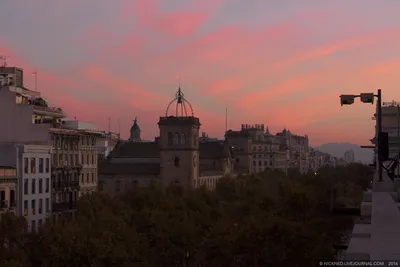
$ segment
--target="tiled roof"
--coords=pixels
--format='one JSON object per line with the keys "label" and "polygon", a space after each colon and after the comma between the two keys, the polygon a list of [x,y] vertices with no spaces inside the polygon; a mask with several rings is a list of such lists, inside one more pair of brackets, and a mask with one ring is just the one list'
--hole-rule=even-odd
{"label": "tiled roof", "polygon": [[199,146],[199,154],[200,158],[222,158],[226,156],[225,146],[223,143],[215,142],[207,142],[203,143],[200,143]]}
{"label": "tiled roof", "polygon": [[[115,147],[113,151],[111,152],[110,157],[117,158],[159,158],[159,144],[156,142],[119,142]],[[229,151],[228,153],[227,148],[224,143],[216,142],[207,142],[199,144],[199,150],[200,158],[219,158],[229,156]]]}
{"label": "tiled roof", "polygon": [[126,141],[128,142],[121,142],[117,143],[110,155],[111,157],[126,158],[158,158],[159,156],[159,146],[157,142],[132,142]]}
{"label": "tiled roof", "polygon": [[124,175],[156,175],[160,174],[160,165],[157,163],[110,163],[106,161],[102,161],[104,162],[99,163],[98,170],[99,174],[102,175],[117,175],[115,174]]}

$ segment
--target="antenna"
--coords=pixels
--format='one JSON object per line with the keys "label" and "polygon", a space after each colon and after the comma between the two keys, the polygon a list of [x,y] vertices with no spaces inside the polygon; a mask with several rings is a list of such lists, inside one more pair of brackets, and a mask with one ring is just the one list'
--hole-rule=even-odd
{"label": "antenna", "polygon": [[226,133],[228,129],[228,110],[226,107],[225,121]]}
{"label": "antenna", "polygon": [[1,55],[0,57],[0,61],[1,67],[6,67],[7,65],[7,59],[9,59],[9,57],[4,55]]}
{"label": "antenna", "polygon": [[109,116],[108,121],[108,132],[111,133],[111,119]]}
{"label": "antenna", "polygon": [[37,91],[37,71],[36,70],[32,73],[35,77],[35,91]]}
{"label": "antenna", "polygon": [[118,133],[120,136],[120,120],[118,120]]}

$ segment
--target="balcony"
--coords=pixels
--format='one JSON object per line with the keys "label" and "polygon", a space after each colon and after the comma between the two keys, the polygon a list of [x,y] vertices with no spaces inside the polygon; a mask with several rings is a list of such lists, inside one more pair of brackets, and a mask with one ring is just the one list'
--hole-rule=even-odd
{"label": "balcony", "polygon": [[64,182],[65,181],[61,182],[53,182],[53,190],[60,191],[60,190],[64,190],[70,188],[73,190],[79,190],[79,181],[69,181]]}
{"label": "balcony", "polygon": [[61,203],[54,203],[52,206],[52,211],[55,212],[67,211],[76,209],[76,202],[65,202]]}

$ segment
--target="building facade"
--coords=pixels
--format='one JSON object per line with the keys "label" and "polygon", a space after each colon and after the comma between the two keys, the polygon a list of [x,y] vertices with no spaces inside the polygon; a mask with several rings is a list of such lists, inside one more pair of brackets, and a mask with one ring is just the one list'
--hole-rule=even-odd
{"label": "building facade", "polygon": [[4,143],[0,145],[0,163],[6,164],[15,168],[18,177],[17,204],[16,214],[20,216],[24,216],[27,221],[30,231],[36,231],[45,221],[51,214],[51,147],[46,144],[24,144]]}
{"label": "building facade", "polygon": [[15,210],[17,201],[17,187],[18,181],[16,168],[9,166],[0,166],[0,221],[1,219],[1,215],[8,212],[15,214]]}

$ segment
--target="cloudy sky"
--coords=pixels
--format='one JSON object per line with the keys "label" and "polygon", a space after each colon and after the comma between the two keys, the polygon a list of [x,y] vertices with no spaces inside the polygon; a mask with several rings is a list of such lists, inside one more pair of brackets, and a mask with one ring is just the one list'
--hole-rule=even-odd
{"label": "cloudy sky", "polygon": [[0,54],[9,56],[8,64],[22,67],[25,72],[25,87],[34,88],[34,70],[38,73],[38,90],[55,104],[64,108],[70,118],[94,122],[100,128],[107,129],[110,116],[112,130],[118,131],[118,121],[123,136],[127,137],[133,119],[137,115],[144,138],[151,139],[158,134],[157,122],[176,92],[179,82],[186,98],[192,103],[196,117],[200,117],[202,129],[211,136],[222,137],[225,129],[225,109],[228,108],[228,127],[235,129],[243,123],[268,125],[272,132],[280,131],[285,127],[301,135],[308,134],[313,145],[329,142],[351,142],[366,145],[373,134],[374,123],[370,120],[374,110],[373,105],[357,103],[351,106],[340,107],[339,95],[349,93],[376,92],[376,88],[382,88],[384,101],[400,100],[400,0],[354,0],[350,1],[292,0],[89,0],[5,0],[0,2]]}

